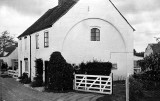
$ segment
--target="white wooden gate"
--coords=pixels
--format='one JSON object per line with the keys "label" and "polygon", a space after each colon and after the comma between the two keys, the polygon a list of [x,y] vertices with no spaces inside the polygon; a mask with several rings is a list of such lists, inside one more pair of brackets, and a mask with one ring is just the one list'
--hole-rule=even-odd
{"label": "white wooden gate", "polygon": [[8,75],[12,76],[14,78],[18,78],[18,71],[12,70],[8,70]]}
{"label": "white wooden gate", "polygon": [[80,91],[94,92],[98,93],[107,94],[112,94],[112,74],[109,76],[92,75],[91,75],[75,74],[74,83],[74,89]]}

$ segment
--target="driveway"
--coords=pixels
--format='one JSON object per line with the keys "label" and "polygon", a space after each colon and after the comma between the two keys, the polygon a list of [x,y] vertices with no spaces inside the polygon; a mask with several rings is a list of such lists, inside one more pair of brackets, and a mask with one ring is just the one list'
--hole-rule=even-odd
{"label": "driveway", "polygon": [[[89,93],[81,93],[77,92],[61,93],[54,93],[44,92],[40,92],[36,90],[32,89],[28,87],[26,87],[22,84],[16,81],[16,79],[11,78],[3,76],[1,77],[0,78],[0,101],[97,101],[95,100],[101,97],[103,97],[105,96],[101,94]],[[108,99],[104,100],[104,101],[108,101],[106,100]]]}

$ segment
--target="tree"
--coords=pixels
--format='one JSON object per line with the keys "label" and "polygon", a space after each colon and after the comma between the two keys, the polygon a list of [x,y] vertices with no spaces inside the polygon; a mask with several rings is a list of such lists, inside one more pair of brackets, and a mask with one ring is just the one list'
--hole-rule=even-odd
{"label": "tree", "polygon": [[160,53],[154,53],[156,54],[152,54],[146,57],[142,60],[140,60],[138,61],[140,66],[142,69],[142,71],[160,71]]}
{"label": "tree", "polygon": [[5,31],[1,33],[0,38],[0,50],[3,54],[4,53],[4,49],[8,46],[11,46],[17,43],[14,39],[10,34],[8,31]]}

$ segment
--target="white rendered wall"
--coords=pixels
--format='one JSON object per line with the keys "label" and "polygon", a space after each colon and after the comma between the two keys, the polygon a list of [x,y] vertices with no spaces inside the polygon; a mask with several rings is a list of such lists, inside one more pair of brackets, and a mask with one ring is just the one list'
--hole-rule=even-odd
{"label": "white rendered wall", "polygon": [[144,56],[145,57],[151,55],[149,54],[153,54],[153,51],[150,45],[148,45],[145,51]]}

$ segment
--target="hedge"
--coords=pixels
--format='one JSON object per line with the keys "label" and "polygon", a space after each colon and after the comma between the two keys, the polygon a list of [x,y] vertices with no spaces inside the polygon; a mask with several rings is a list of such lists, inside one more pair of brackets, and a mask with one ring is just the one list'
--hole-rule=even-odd
{"label": "hedge", "polygon": [[86,63],[82,62],[79,66],[75,66],[76,68],[75,73],[81,74],[96,75],[108,75],[106,76],[110,75],[112,67],[112,63],[108,62],[99,62],[94,60],[93,62],[88,62]]}

